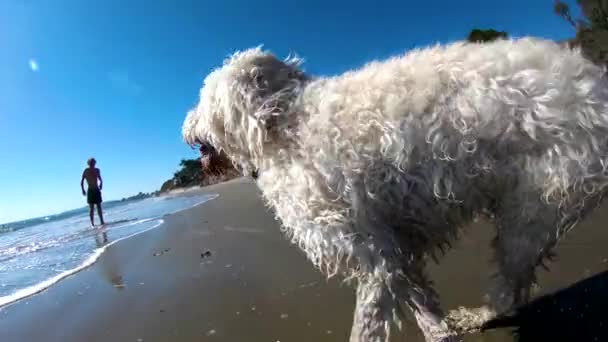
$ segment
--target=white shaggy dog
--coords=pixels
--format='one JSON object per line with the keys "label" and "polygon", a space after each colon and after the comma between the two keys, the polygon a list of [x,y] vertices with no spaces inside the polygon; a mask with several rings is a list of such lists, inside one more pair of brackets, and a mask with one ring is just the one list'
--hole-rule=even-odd
{"label": "white shaggy dog", "polygon": [[599,204],[608,183],[608,90],[603,69],[584,59],[579,50],[563,48],[550,41],[527,38],[482,44],[456,43],[416,51],[334,77],[312,78],[299,69],[299,59],[281,60],[257,48],[235,54],[205,79],[198,106],[189,112],[183,127],[183,136],[189,144],[208,143],[223,151],[246,171],[259,170],[258,185],[284,227],[284,231],[307,255],[313,264],[329,276],[339,273],[357,282],[357,299],[350,341],[387,341],[394,326],[400,327],[405,308],[412,310],[427,341],[445,341],[457,339],[441,311],[438,298],[424,272],[425,262],[457,237],[459,230],[479,214],[491,214],[498,232],[494,247],[499,270],[494,309],[499,312],[527,301],[536,268],[547,257],[560,237]]}

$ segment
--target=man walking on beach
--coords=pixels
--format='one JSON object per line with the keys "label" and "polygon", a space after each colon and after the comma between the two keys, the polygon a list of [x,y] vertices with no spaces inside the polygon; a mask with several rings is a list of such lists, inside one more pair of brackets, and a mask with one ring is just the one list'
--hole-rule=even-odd
{"label": "man walking on beach", "polygon": [[[90,158],[87,162],[88,166],[83,172],[81,182],[82,193],[87,196],[87,201],[90,208],[90,217],[91,225],[94,226],[94,207],[96,204],[101,225],[104,225],[101,203],[102,203],[101,191],[103,186],[103,181],[101,177],[100,170],[94,166],[96,166],[96,161],[94,158]],[[88,186],[87,190],[85,193],[84,184],[84,180],[86,179]],[[99,178],[99,186],[97,181]]]}

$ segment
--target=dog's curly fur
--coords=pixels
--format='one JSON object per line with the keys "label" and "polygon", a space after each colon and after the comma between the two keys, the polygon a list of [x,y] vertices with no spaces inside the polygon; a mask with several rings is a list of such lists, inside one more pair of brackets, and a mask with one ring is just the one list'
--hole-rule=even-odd
{"label": "dog's curly fur", "polygon": [[428,342],[454,340],[439,307],[439,300],[423,270],[428,256],[434,257],[457,237],[459,230],[479,214],[491,214],[498,230],[494,246],[499,269],[494,309],[500,312],[528,300],[536,266],[549,256],[559,237],[599,204],[608,183],[608,91],[603,69],[584,59],[579,49],[569,49],[547,40],[524,38],[481,44],[459,42],[414,51],[334,77],[311,77],[302,71],[297,57],[282,61],[259,47],[235,54],[205,79],[198,106],[187,114],[182,134],[188,143],[207,142],[226,153],[247,172],[259,169],[258,186],[282,223],[285,233],[304,251],[313,264],[329,276],[339,274],[357,282],[357,301],[350,341],[387,341],[395,325],[399,327],[406,307],[412,310]]}

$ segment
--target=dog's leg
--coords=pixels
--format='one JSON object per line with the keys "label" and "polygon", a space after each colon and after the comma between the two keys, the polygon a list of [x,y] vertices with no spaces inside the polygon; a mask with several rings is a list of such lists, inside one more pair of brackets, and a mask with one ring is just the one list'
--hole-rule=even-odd
{"label": "dog's leg", "polygon": [[432,284],[424,273],[424,261],[419,261],[410,266],[415,266],[404,270],[406,276],[400,279],[400,287],[401,291],[400,295],[401,299],[405,301],[406,306],[411,310],[414,315],[418,325],[422,332],[427,342],[456,342],[462,340],[448,326],[444,320],[445,316],[440,306],[439,296],[437,292],[433,289]]}
{"label": "dog's leg", "polygon": [[427,342],[456,342],[461,341],[460,337],[451,332],[448,326],[444,320],[444,314],[440,308],[436,294],[430,288],[425,291],[420,291],[410,290],[409,305],[413,312],[418,325],[422,332]]}
{"label": "dog's leg", "polygon": [[426,280],[420,283],[426,285],[415,286],[396,274],[390,274],[381,279],[373,277],[359,282],[357,290],[357,299],[350,342],[385,342],[390,340],[392,329],[394,325],[400,326],[402,313],[402,304],[411,309],[422,332],[427,342],[455,342],[460,341],[459,337],[451,334],[447,325],[443,320],[443,313],[440,308],[437,295]]}
{"label": "dog's leg", "polygon": [[[498,235],[494,242],[495,255],[499,268],[497,276],[497,284],[492,300],[498,314],[515,307],[527,303],[530,297],[531,287],[536,280],[535,275],[536,268],[541,264],[544,258],[550,257],[557,240],[557,232],[558,226],[556,209],[541,202],[540,198],[528,194],[525,199],[508,196],[502,204],[497,220]],[[530,198],[537,198],[531,201]]]}
{"label": "dog's leg", "polygon": [[505,194],[496,213],[497,236],[493,243],[495,258],[498,265],[498,272],[496,276],[496,283],[491,292],[491,306],[471,309],[462,307],[449,313],[447,320],[451,329],[462,333],[478,331],[485,323],[500,314],[527,303],[530,299],[532,286],[536,280],[536,268],[541,265],[545,258],[550,258],[557,241],[557,232],[560,226],[558,219],[558,211],[556,207],[543,202],[540,195],[527,192],[526,187],[522,185],[511,193]]}
{"label": "dog's leg", "polygon": [[389,341],[392,328],[392,322],[398,308],[396,300],[386,284],[382,279],[373,278],[359,281],[358,287],[356,293],[356,304],[352,328],[350,338],[350,342],[384,342]]}
{"label": "dog's leg", "polygon": [[[408,182],[399,171],[383,162],[368,168],[364,178],[354,180],[351,186],[351,202],[354,214],[355,230],[360,241],[352,246],[352,250],[358,261],[359,286],[357,290],[357,300],[351,337],[351,342],[385,341],[389,339],[392,326],[399,326],[404,316],[404,309],[411,309],[427,342],[439,342],[458,341],[450,333],[448,326],[443,320],[443,313],[440,309],[438,297],[424,273],[423,251],[417,249],[422,247],[412,242],[407,230],[410,223],[404,215],[394,208],[394,204],[403,201],[402,186]],[[396,233],[401,231],[404,236],[400,238]]]}

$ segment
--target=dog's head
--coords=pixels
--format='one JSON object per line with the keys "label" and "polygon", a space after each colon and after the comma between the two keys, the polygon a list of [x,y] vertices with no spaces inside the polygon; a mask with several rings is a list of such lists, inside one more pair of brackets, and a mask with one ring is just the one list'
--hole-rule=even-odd
{"label": "dog's head", "polygon": [[195,109],[189,111],[183,125],[182,133],[185,140],[189,145],[209,144],[219,151],[225,151],[230,158],[246,172],[258,167],[257,162],[263,155],[265,147],[280,144],[281,132],[288,128],[291,105],[308,78],[299,68],[300,60],[296,58],[281,60],[259,48],[255,48],[236,53],[226,60],[221,68],[215,70],[208,75],[200,92],[200,101]]}

